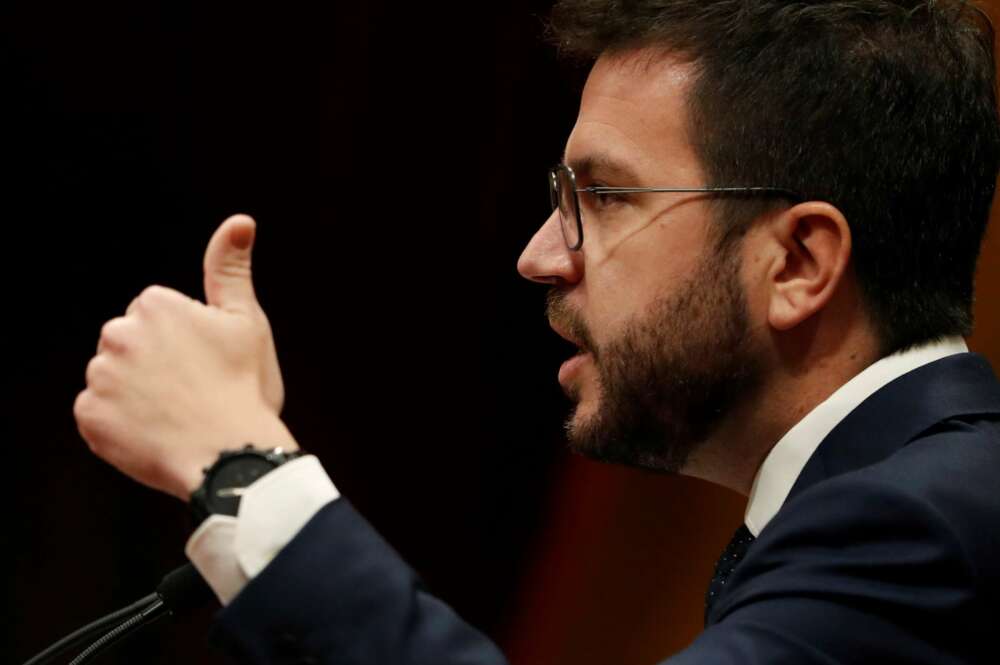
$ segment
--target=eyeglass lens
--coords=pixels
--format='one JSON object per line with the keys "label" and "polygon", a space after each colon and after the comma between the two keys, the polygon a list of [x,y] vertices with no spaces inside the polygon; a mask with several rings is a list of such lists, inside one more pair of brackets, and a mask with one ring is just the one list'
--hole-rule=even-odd
{"label": "eyeglass lens", "polygon": [[565,241],[571,249],[578,249],[580,244],[580,228],[578,216],[577,200],[575,194],[575,184],[567,169],[556,168],[550,171],[549,176],[551,202],[554,210],[558,209],[560,217],[561,226]]}

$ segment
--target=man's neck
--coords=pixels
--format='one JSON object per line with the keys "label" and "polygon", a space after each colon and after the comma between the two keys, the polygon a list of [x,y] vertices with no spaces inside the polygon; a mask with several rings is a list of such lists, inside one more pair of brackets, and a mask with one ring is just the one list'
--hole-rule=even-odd
{"label": "man's neck", "polygon": [[794,340],[774,348],[772,368],[755,392],[732,410],[711,435],[691,456],[682,473],[718,484],[748,496],[758,470],[773,447],[794,425],[851,379],[879,359],[878,344],[867,328],[858,326],[851,330],[838,330],[822,339],[819,335],[811,336],[807,345]]}

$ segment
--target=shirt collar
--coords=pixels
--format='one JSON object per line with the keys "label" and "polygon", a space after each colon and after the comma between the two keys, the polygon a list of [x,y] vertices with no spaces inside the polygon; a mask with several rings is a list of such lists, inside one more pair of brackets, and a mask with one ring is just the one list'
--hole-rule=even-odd
{"label": "shirt collar", "polygon": [[781,507],[805,465],[822,441],[836,425],[872,394],[895,379],[921,366],[948,356],[969,351],[962,337],[949,337],[938,341],[917,347],[882,358],[868,367],[844,384],[797,423],[774,445],[759,469],[752,485],[744,521],[751,533],[756,537]]}

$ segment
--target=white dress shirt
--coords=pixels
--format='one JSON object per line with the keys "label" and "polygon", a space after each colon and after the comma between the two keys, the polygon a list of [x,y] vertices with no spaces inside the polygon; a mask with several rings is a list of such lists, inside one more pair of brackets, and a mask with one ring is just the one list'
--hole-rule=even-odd
{"label": "white dress shirt", "polygon": [[759,469],[751,488],[744,521],[750,532],[756,537],[780,509],[804,467],[818,446],[836,425],[872,394],[898,377],[919,367],[947,356],[969,351],[962,337],[949,337],[936,342],[916,347],[880,359],[852,378],[795,424],[773,447]]}
{"label": "white dress shirt", "polygon": [[[251,578],[257,575],[322,507],[341,496],[314,455],[306,455],[288,462],[249,486],[242,497],[237,517],[214,515],[205,520],[188,540],[185,553],[223,604],[228,604]],[[968,350],[961,337],[953,337],[886,357],[873,364],[851,379],[797,423],[775,444],[758,471],[752,486],[745,517],[746,526],[756,536],[779,510],[809,458],[829,432],[856,407],[877,390],[905,373],[938,359]]]}
{"label": "white dress shirt", "polygon": [[228,604],[251,578],[256,576],[319,510],[329,502],[341,496],[314,455],[304,455],[281,465],[249,486],[241,498],[237,516],[210,515],[188,539],[185,552],[192,563],[213,590],[223,605]]}

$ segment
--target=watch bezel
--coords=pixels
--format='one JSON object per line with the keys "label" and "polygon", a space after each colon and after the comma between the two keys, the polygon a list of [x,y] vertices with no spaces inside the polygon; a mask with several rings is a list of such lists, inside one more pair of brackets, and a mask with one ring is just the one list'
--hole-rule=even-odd
{"label": "watch bezel", "polygon": [[305,453],[300,450],[286,452],[280,447],[265,449],[256,448],[251,442],[241,448],[221,451],[216,461],[209,467],[203,469],[204,477],[202,483],[191,495],[190,504],[196,525],[200,525],[211,514],[237,515],[240,502],[240,496],[220,498],[216,496],[216,489],[212,486],[222,470],[234,463],[239,463],[241,459],[252,459],[267,462],[272,467],[253,480],[255,481],[271,470]]}

